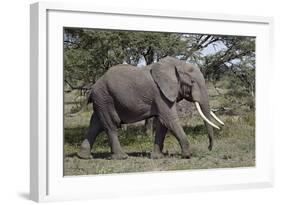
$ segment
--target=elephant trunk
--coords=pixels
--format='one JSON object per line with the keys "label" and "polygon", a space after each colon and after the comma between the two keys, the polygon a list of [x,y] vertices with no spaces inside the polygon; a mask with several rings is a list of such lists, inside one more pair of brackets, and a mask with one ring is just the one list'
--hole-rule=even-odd
{"label": "elephant trunk", "polygon": [[196,107],[199,113],[204,120],[205,125],[207,130],[209,141],[209,147],[208,145],[209,150],[212,150],[213,144],[213,135],[214,137],[213,131],[213,127],[220,129],[220,128],[210,121],[211,117],[210,110],[208,102],[204,103],[201,103],[195,102]]}
{"label": "elephant trunk", "polygon": [[193,83],[192,96],[193,100],[200,115],[204,121],[207,131],[209,140],[209,150],[212,150],[213,144],[213,135],[214,137],[213,131],[213,127],[217,129],[221,129],[218,126],[211,121],[211,117],[212,115],[215,119],[217,121],[221,124],[223,124],[223,122],[216,116],[211,112],[209,104],[209,100],[206,86],[201,84],[201,87],[199,84],[195,83],[194,85]]}
{"label": "elephant trunk", "polygon": [[[212,150],[213,146],[213,135],[214,137],[213,131],[213,127],[205,121],[204,121],[207,131],[209,140],[209,144],[208,149],[211,150]],[[202,106],[202,110],[205,116],[209,119],[211,119],[210,111],[209,106],[210,105],[202,105],[201,108]]]}

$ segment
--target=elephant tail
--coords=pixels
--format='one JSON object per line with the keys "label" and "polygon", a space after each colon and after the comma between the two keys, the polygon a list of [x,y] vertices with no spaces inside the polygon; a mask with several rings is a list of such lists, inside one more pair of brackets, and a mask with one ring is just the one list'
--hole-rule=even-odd
{"label": "elephant tail", "polygon": [[87,105],[88,104],[93,103],[93,98],[92,100],[93,96],[93,92],[91,90],[88,97]]}

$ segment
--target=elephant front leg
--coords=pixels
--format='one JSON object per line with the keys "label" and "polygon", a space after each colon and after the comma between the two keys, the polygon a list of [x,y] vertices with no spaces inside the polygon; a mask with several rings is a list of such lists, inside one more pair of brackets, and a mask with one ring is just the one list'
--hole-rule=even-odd
{"label": "elephant front leg", "polygon": [[189,143],[187,139],[187,137],[180,123],[179,119],[174,119],[176,120],[171,120],[166,123],[169,130],[171,131],[178,141],[180,145],[182,152],[182,158],[190,158],[191,154],[189,147]]}
{"label": "elephant front leg", "polygon": [[155,138],[154,144],[154,148],[152,153],[151,154],[151,158],[154,159],[158,159],[163,157],[164,156],[162,152],[164,144],[164,140],[167,132],[167,127],[165,127],[158,119],[157,124]]}
{"label": "elephant front leg", "polygon": [[107,131],[107,133],[109,137],[109,141],[111,149],[111,158],[114,159],[124,159],[128,158],[128,156],[122,149],[119,141],[118,136],[117,130],[110,130],[112,131]]}

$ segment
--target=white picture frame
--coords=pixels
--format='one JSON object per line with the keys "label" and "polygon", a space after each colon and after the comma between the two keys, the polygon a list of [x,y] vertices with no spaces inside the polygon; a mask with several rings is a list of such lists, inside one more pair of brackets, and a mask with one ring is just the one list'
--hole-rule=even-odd
{"label": "white picture frame", "polygon": [[[31,121],[30,134],[30,199],[39,202],[44,201],[100,198],[105,197],[126,196],[150,194],[176,193],[194,191],[216,190],[273,186],[273,135],[268,135],[266,131],[270,125],[265,119],[271,119],[270,114],[264,108],[271,105],[266,97],[267,93],[262,83],[269,83],[269,73],[262,68],[272,69],[272,59],[273,31],[273,19],[268,17],[247,16],[206,13],[200,13],[176,11],[146,10],[118,8],[99,8],[91,4],[53,3],[40,2],[31,5],[30,26],[30,116]],[[158,172],[89,176],[63,177],[63,140],[62,133],[63,127],[62,113],[63,106],[62,89],[63,82],[62,57],[63,27],[78,27],[133,30],[160,31],[169,31],[187,33],[205,33],[229,35],[248,35],[257,37],[256,46],[256,97],[256,166],[251,168],[216,169],[179,171],[175,172]],[[110,184],[118,184],[118,189],[114,189]],[[181,183],[183,178],[187,183]]]}

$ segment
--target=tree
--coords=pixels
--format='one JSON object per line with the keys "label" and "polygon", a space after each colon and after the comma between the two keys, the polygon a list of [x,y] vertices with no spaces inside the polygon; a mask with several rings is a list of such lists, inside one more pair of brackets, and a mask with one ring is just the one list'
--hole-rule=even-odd
{"label": "tree", "polygon": [[242,85],[247,91],[249,93],[254,97],[255,85],[255,38],[251,37],[229,36],[222,39],[221,38],[221,42],[225,45],[225,49],[218,52],[212,55],[206,56],[203,68],[206,77],[211,80],[215,82],[221,78],[222,76],[227,75],[233,76],[236,80],[240,81],[240,85]]}
{"label": "tree", "polygon": [[64,34],[64,55],[65,77],[68,81],[77,85],[79,84],[94,83],[106,70],[114,65],[126,62],[127,63],[133,65],[137,65],[141,59],[145,59],[146,65],[148,65],[168,55],[175,56],[183,50],[185,49],[185,43],[181,38],[181,34],[164,33],[154,32],[140,32],[118,31],[111,31],[88,29],[66,28]]}
{"label": "tree", "polygon": [[125,63],[137,66],[141,62],[147,65],[157,61],[166,56],[174,56],[185,61],[198,65],[207,79],[215,84],[222,76],[231,76],[233,81],[244,87],[247,92],[254,96],[255,84],[255,38],[242,36],[226,36],[199,34],[192,34],[149,32],[142,32],[110,30],[87,29],[75,28],[65,28],[64,33],[64,75],[65,83],[69,85],[72,89],[80,89],[82,94],[88,89],[111,67],[117,64]]}
{"label": "tree", "polygon": [[[97,79],[105,73],[108,69],[114,65],[122,63],[125,57],[124,48],[127,46],[123,40],[127,38],[124,35],[124,33],[116,32],[100,31],[89,29],[65,29],[64,52],[64,62],[65,78],[68,82],[73,84],[77,86],[83,86],[90,83],[95,83]],[[123,38],[119,37],[123,35]]]}

